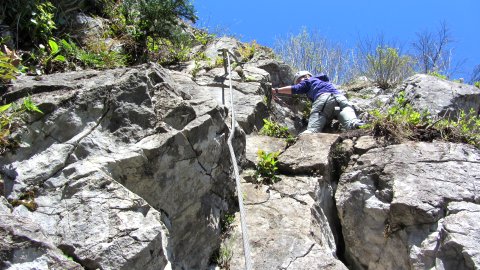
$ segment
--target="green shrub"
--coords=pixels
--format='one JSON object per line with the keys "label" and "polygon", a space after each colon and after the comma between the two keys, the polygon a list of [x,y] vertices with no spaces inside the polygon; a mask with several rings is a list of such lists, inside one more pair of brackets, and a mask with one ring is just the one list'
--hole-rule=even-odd
{"label": "green shrub", "polygon": [[459,116],[457,120],[451,119],[442,119],[434,125],[439,129],[441,135],[444,140],[455,142],[460,142],[470,144],[480,148],[480,118],[477,112],[473,108],[466,114],[465,111],[461,111]]}
{"label": "green shrub", "polygon": [[187,36],[178,36],[176,40],[172,40],[164,38],[157,39],[157,44],[153,46],[150,43],[148,56],[151,61],[156,61],[163,65],[166,65],[190,60],[189,57],[191,52],[192,46],[192,40]]}
{"label": "green shrub", "polygon": [[84,49],[77,46],[74,42],[63,39],[59,41],[52,39],[48,40],[48,47],[41,46],[30,54],[29,63],[35,70],[35,74],[51,73],[57,71],[62,71],[70,69],[74,70],[78,67],[85,68],[104,69],[125,66],[127,61],[126,56],[110,49],[104,42],[99,42],[99,44],[92,42],[87,46],[90,49]]}
{"label": "green shrub", "polygon": [[405,97],[405,92],[401,91],[395,99],[394,105],[389,108],[387,116],[389,119],[393,119],[398,122],[404,122],[412,126],[419,125],[421,122],[426,120],[428,116],[427,112],[422,113],[415,110],[413,108]]}
{"label": "green shrub", "polygon": [[476,83],[475,81],[473,85],[477,87],[478,88],[480,88],[480,81],[476,81]]}
{"label": "green shrub", "polygon": [[480,118],[477,112],[472,108],[467,114],[463,111],[455,118],[440,118],[434,121],[427,111],[421,112],[414,110],[405,97],[404,92],[400,92],[392,105],[386,111],[374,110],[369,112],[372,117],[371,122],[365,126],[373,130],[374,135],[379,136],[383,136],[395,142],[400,142],[406,139],[417,140],[430,141],[434,139],[460,143],[465,143],[473,145],[480,149]]}
{"label": "green shrub", "polygon": [[61,42],[63,50],[66,52],[66,55],[70,62],[75,62],[84,67],[99,69],[104,69],[120,67],[125,66],[127,62],[127,56],[119,52],[112,50],[104,41],[98,40],[90,40],[87,45],[85,49],[78,47],[75,43],[71,41],[69,42],[63,39],[62,38]]}
{"label": "green shrub", "polygon": [[262,135],[279,138],[285,138],[288,146],[295,142],[295,138],[289,133],[288,128],[277,123],[269,120],[267,119],[263,119],[264,123],[264,125],[260,131],[259,133]]}
{"label": "green shrub", "polygon": [[179,20],[183,19],[194,22],[196,21],[195,11],[190,1],[182,0],[124,0],[120,8],[122,16],[125,21],[126,28],[129,29],[129,33],[136,42],[138,47],[133,52],[135,58],[140,58],[144,56],[146,52],[148,57],[149,41],[149,37],[156,41],[161,38],[165,38],[172,41],[183,38],[186,34],[182,30],[182,22]]}
{"label": "green shrub", "polygon": [[397,49],[389,47],[378,46],[374,52],[369,54],[366,56],[367,64],[367,76],[373,79],[376,84],[381,88],[386,89],[398,84],[407,76],[412,73],[412,61],[410,57],[406,56],[400,56]]}
{"label": "green shrub", "polygon": [[46,48],[41,44],[38,53],[38,60],[39,68],[45,71],[45,73],[51,73],[52,71],[64,69],[63,65],[66,61],[65,56],[61,54],[59,45],[55,40],[51,39],[48,42],[48,47]]}
{"label": "green shrub", "polygon": [[256,167],[255,178],[259,184],[260,183],[271,184],[276,182],[280,179],[276,175],[278,169],[277,164],[278,160],[277,159],[280,152],[276,152],[268,153],[262,150],[258,150],[257,154],[258,156],[258,162]]}
{"label": "green shrub", "polygon": [[209,34],[207,31],[199,29],[193,29],[194,38],[195,42],[196,42],[204,46],[206,45],[215,38],[215,35]]}
{"label": "green shrub", "polygon": [[415,139],[416,134],[415,132],[418,127],[427,125],[430,123],[429,114],[427,111],[421,112],[416,111],[407,100],[403,91],[398,94],[393,103],[387,110],[383,111],[376,109],[369,112],[372,117],[371,122],[364,127],[367,128],[372,128],[375,135],[385,136],[395,141],[399,142],[405,139]]}

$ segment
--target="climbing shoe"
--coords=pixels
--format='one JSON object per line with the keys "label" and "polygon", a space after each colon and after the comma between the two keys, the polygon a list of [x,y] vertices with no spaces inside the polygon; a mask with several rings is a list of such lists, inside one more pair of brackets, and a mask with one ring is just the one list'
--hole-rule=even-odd
{"label": "climbing shoe", "polygon": [[366,123],[362,121],[358,121],[356,122],[351,125],[351,129],[357,129],[365,125]]}

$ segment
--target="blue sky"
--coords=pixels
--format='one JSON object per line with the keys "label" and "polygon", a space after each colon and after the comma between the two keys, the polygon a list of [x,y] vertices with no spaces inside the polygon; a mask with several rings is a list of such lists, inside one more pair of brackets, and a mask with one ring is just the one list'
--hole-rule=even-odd
{"label": "blue sky", "polygon": [[406,48],[416,39],[416,33],[426,31],[434,32],[439,29],[441,22],[445,22],[455,42],[450,45],[453,50],[453,62],[465,61],[462,69],[453,76],[462,77],[468,80],[474,67],[480,64],[480,0],[461,0],[457,1],[435,0],[401,0],[397,1],[379,0],[342,0],[322,1],[306,0],[302,1],[246,0],[238,1],[192,0],[199,19],[196,26],[212,29],[223,29],[219,32],[235,36],[245,43],[255,40],[261,45],[273,47],[276,39],[291,34],[298,34],[303,27],[316,31],[329,40],[343,44],[349,48],[354,48],[359,36],[374,38],[382,33],[387,41],[392,41]]}

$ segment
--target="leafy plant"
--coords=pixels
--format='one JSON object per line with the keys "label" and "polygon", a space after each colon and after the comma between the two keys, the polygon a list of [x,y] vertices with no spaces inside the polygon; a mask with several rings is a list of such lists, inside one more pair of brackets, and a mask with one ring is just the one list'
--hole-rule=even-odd
{"label": "leafy plant", "polygon": [[406,98],[404,92],[400,92],[391,106],[386,111],[381,111],[377,109],[369,112],[372,118],[367,127],[373,130],[374,135],[383,136],[395,142],[400,142],[405,139],[429,141],[434,139],[462,143],[470,144],[480,148],[480,118],[477,112],[472,108],[468,113],[461,111],[458,116],[450,118],[445,117],[434,120],[427,111],[419,112],[414,109]]}
{"label": "leafy plant", "polygon": [[224,233],[228,233],[230,230],[232,225],[235,220],[235,215],[231,214],[225,214],[221,220],[220,223],[222,232]]}
{"label": "leafy plant", "polygon": [[48,42],[49,48],[46,54],[46,58],[42,59],[44,66],[49,66],[53,64],[55,62],[65,62],[66,60],[65,56],[60,54],[60,48],[56,41],[52,39],[51,38]]}
{"label": "leafy plant", "polygon": [[276,122],[268,120],[269,119],[263,119],[264,125],[261,129],[259,133],[262,135],[279,138],[286,138],[290,135],[287,127],[282,126]]}
{"label": "leafy plant", "polygon": [[238,49],[243,61],[247,61],[252,59],[256,51],[258,50],[259,46],[255,40],[254,39],[251,43],[241,47]]}
{"label": "leafy plant", "polygon": [[[148,54],[151,61],[157,61],[161,64],[166,65],[183,61],[189,60],[192,47],[192,40],[185,36],[184,37],[173,40],[167,38],[163,38],[157,39],[154,43],[154,39],[151,39],[152,42],[149,45],[149,50]],[[196,54],[194,58],[198,56]]]}
{"label": "leafy plant", "polygon": [[473,108],[466,114],[465,111],[461,111],[459,115],[458,119],[443,119],[439,121],[435,124],[439,130],[443,139],[448,141],[468,143],[477,147],[480,148],[480,118]]}
{"label": "leafy plant", "polygon": [[268,153],[260,149],[257,153],[258,158],[258,162],[256,168],[255,177],[259,183],[271,184],[276,182],[280,179],[276,175],[278,169],[277,165],[278,159],[277,159],[280,152],[276,152]]}
{"label": "leafy plant", "polygon": [[224,64],[224,58],[219,56],[217,56],[215,60],[214,67],[222,67]]}
{"label": "leafy plant", "polygon": [[480,81],[476,81],[475,83],[474,81],[474,86],[477,86],[475,87],[480,88]]}
{"label": "leafy plant", "polygon": [[391,119],[398,119],[398,121],[403,121],[411,125],[417,125],[423,120],[425,120],[429,113],[425,112],[421,113],[414,110],[410,103],[408,101],[405,96],[405,92],[401,91],[397,96],[394,101],[394,105],[389,108],[387,116]]}
{"label": "leafy plant", "polygon": [[14,199],[9,201],[12,206],[15,207],[21,205],[25,206],[29,211],[34,211],[38,208],[38,204],[35,201],[35,191],[33,190],[29,190],[20,195],[18,199]]}
{"label": "leafy plant", "polygon": [[32,33],[34,40],[40,42],[44,42],[49,40],[53,35],[53,31],[57,28],[54,20],[54,16],[56,8],[49,0],[44,2],[36,2],[35,7],[35,11],[32,12],[32,16],[30,20],[33,29]]}
{"label": "leafy plant", "polygon": [[233,246],[234,238],[229,240],[228,239],[222,242],[218,251],[218,253],[215,259],[218,266],[222,269],[229,270],[230,268],[230,264],[231,260],[233,257]]}
{"label": "leafy plant", "polygon": [[[127,57],[121,53],[111,49],[111,45],[108,44],[101,40],[91,39],[87,44],[85,49],[77,47],[75,49],[76,53],[74,54],[76,59],[86,67],[101,69],[121,67],[126,65],[127,61]],[[66,48],[67,44],[62,40],[63,47]],[[74,42],[69,42],[70,46],[75,46]]]}
{"label": "leafy plant", "polygon": [[66,57],[61,54],[60,47],[58,43],[53,39],[48,40],[48,47],[46,47],[42,44],[39,45],[37,49],[31,52],[28,59],[26,63],[33,72],[38,75],[47,73],[47,74],[57,70],[64,70],[63,64],[64,65],[66,61]]}
{"label": "leafy plant", "polygon": [[311,113],[312,106],[312,102],[308,99],[306,99],[305,105],[302,111],[302,115],[303,119],[309,119],[309,117]]}
{"label": "leafy plant", "polygon": [[406,138],[411,139],[415,139],[415,131],[420,128],[430,125],[429,113],[427,111],[419,112],[414,109],[406,98],[403,91],[398,94],[393,103],[386,111],[381,111],[377,109],[370,111],[371,119],[370,124],[365,125],[365,129],[372,128],[375,135],[387,136],[395,141],[401,141]]}
{"label": "leafy plant", "polygon": [[17,146],[19,144],[10,135],[20,126],[24,116],[28,112],[32,112],[43,113],[33,102],[30,97],[25,97],[20,106],[14,103],[10,103],[5,105],[0,106],[0,155],[7,151],[9,149]]}
{"label": "leafy plant", "polygon": [[0,82],[3,83],[9,83],[11,80],[16,79],[16,76],[19,72],[18,68],[14,65],[12,63],[12,58],[8,55],[0,51]]}
{"label": "leafy plant", "polygon": [[57,70],[74,69],[78,66],[85,68],[94,68],[98,69],[111,68],[123,66],[126,64],[126,57],[122,54],[111,50],[104,42],[101,44],[93,42],[89,42],[89,51],[77,46],[74,42],[63,39],[57,42],[57,41],[51,38],[48,42],[48,49],[41,45],[35,53],[31,54],[30,59],[36,67],[36,74],[49,73]]}
{"label": "leafy plant", "polygon": [[215,36],[211,34],[210,34],[206,31],[195,29],[193,32],[194,36],[194,40],[204,46],[208,44]]}
{"label": "leafy plant", "polygon": [[264,125],[260,131],[259,133],[262,135],[279,138],[285,138],[287,142],[288,146],[294,143],[295,139],[289,132],[287,127],[281,125],[273,121],[271,121],[267,119],[263,119],[264,123]]}

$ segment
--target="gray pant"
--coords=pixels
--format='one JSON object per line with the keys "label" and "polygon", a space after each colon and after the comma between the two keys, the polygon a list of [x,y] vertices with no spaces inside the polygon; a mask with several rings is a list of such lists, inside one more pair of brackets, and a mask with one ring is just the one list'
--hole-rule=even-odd
{"label": "gray pant", "polygon": [[[309,119],[307,130],[306,132],[310,133],[314,133],[321,132],[327,123],[331,121],[333,117],[337,117],[341,124],[345,129],[351,129],[355,123],[360,122],[356,115],[351,105],[345,96],[341,94],[336,95],[327,93],[321,95],[313,102],[312,107],[311,113]],[[338,106],[340,108],[340,112],[336,112],[334,108]]]}

